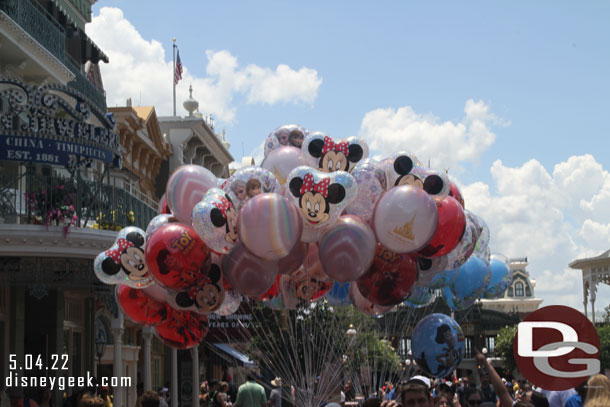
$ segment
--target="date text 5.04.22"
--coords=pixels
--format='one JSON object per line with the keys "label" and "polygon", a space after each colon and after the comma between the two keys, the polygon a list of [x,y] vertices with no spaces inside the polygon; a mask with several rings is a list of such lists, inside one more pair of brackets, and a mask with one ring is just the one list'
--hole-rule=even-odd
{"label": "date text 5.04.22", "polygon": [[48,360],[43,361],[42,355],[25,354],[24,357],[23,364],[18,364],[16,354],[9,354],[9,371],[20,370],[68,370],[68,354],[50,354]]}

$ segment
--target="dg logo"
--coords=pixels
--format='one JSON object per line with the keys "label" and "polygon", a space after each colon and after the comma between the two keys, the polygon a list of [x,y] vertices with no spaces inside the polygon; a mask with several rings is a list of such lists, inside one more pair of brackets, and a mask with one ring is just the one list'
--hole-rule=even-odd
{"label": "dg logo", "polygon": [[513,349],[517,365],[522,374],[532,383],[546,390],[565,390],[576,387],[590,376],[600,372],[600,341],[594,326],[583,314],[572,308],[564,306],[546,306],[530,314],[523,322],[519,323]]}

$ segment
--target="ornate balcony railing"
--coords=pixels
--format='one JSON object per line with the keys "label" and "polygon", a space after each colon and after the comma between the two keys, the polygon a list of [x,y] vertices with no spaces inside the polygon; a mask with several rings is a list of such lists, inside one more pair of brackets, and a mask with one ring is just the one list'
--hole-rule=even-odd
{"label": "ornate balcony railing", "polygon": [[69,69],[75,74],[76,78],[67,85],[80,92],[92,102],[96,104],[100,110],[106,111],[106,100],[105,93],[93,85],[86,77],[82,71],[81,65],[75,62],[66,51],[66,32],[53,17],[37,3],[29,0],[0,0],[0,10],[4,11],[7,15],[51,53]]}
{"label": "ornate balcony railing", "polygon": [[35,172],[33,165],[18,173],[14,167],[0,168],[0,223],[58,225],[66,227],[88,227],[112,230],[119,230],[123,227],[132,225],[145,229],[148,223],[156,214],[156,209],[137,198],[119,186],[117,180],[104,178],[104,182],[86,180],[77,176],[65,177],[57,174],[43,175]]}

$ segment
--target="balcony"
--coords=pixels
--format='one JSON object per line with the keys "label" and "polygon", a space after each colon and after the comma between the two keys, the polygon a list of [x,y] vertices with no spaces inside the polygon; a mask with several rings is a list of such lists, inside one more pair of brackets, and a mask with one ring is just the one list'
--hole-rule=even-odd
{"label": "balcony", "polygon": [[74,74],[76,78],[67,85],[81,93],[102,111],[106,112],[106,104],[105,93],[97,88],[87,80],[82,69],[82,64],[76,62],[67,52],[66,43],[67,38],[65,29],[43,8],[38,3],[28,0],[0,0],[0,9],[23,30],[33,38]]}
{"label": "balcony", "polygon": [[66,233],[76,228],[89,228],[115,231],[127,226],[136,226],[146,230],[148,223],[156,214],[156,209],[115,184],[116,180],[106,177],[103,182],[84,179],[79,176],[64,176],[46,167],[48,175],[39,173],[41,168],[8,165],[0,168],[0,223],[9,224],[28,224],[63,227]]}

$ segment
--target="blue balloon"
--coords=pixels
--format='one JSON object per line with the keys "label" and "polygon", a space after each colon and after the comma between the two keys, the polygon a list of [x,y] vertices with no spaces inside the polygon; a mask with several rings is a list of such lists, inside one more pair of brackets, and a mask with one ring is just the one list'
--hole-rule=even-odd
{"label": "blue balloon", "polygon": [[448,286],[443,291],[447,303],[452,310],[462,310],[468,308],[474,304],[478,299],[482,298],[485,291],[489,285],[491,277],[491,268],[481,259],[475,256],[471,256],[465,264],[460,267],[455,280]]}
{"label": "blue balloon", "polygon": [[454,370],[464,357],[465,349],[463,332],[455,320],[446,315],[436,313],[427,316],[421,320],[415,327],[413,331],[412,342],[412,348],[413,356],[418,366],[426,373],[431,376],[438,377],[443,377],[448,375]]}
{"label": "blue balloon", "polygon": [[411,290],[408,296],[404,302],[404,304],[413,308],[420,308],[425,306],[431,303],[433,299],[432,293],[428,287],[418,285],[414,285]]}
{"label": "blue balloon", "polygon": [[439,273],[434,276],[427,285],[431,289],[437,289],[445,287],[451,284],[457,278],[459,269],[447,269]]}
{"label": "blue balloon", "polygon": [[491,278],[487,289],[484,294],[484,298],[489,299],[501,298],[512,281],[512,272],[508,265],[503,261],[493,257],[490,262],[491,272]]}
{"label": "blue balloon", "polygon": [[351,303],[349,296],[350,283],[335,282],[329,291],[327,292],[325,297],[329,304],[336,306],[347,305]]}

